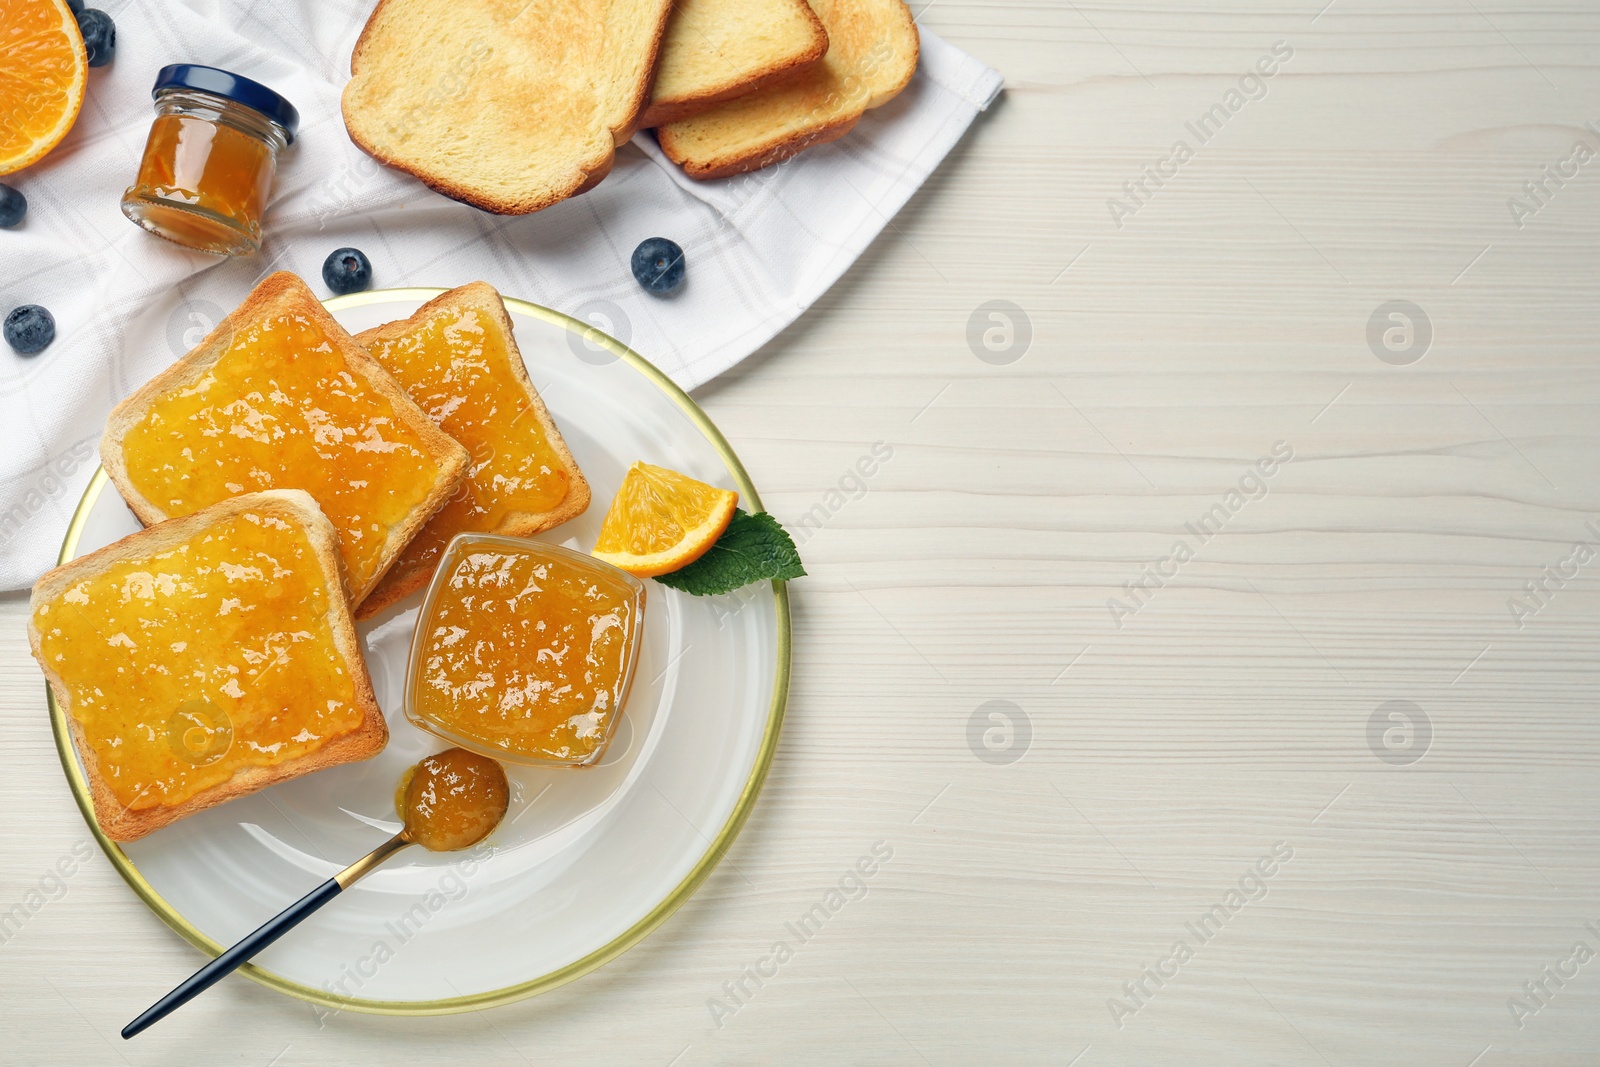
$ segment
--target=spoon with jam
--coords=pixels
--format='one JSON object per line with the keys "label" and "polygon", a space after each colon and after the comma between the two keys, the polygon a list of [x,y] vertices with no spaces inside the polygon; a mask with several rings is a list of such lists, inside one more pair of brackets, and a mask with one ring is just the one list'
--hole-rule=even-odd
{"label": "spoon with jam", "polygon": [[509,787],[503,767],[493,759],[457,748],[427,757],[404,773],[397,788],[396,805],[404,824],[399,833],[316,888],[199,970],[121,1030],[121,1036],[128,1040],[202,992],[275,941],[395,853],[415,843],[431,851],[455,851],[469,848],[486,838],[502,821],[509,803]]}

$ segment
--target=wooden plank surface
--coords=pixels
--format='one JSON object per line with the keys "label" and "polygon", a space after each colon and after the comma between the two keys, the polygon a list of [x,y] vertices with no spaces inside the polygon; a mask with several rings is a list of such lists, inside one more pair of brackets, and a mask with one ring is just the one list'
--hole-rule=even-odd
{"label": "wooden plank surface", "polygon": [[[859,1063],[1577,1065],[1600,1059],[1600,962],[1577,959],[1577,942],[1600,954],[1600,733],[1595,653],[1600,556],[1577,563],[1575,543],[1600,544],[1600,347],[1600,159],[1576,161],[1576,142],[1600,152],[1600,10],[1581,0],[1171,4],[933,0],[921,21],[1006,73],[1008,92],[855,268],[779,341],[698,394],[748,464],[771,510],[803,531],[810,577],[795,585],[796,661],[788,727],[764,797],[724,869],[656,935],[602,971],[531,1003],[442,1020],[333,1016],[233,979],[129,1046],[115,1030],[197,959],[94,857],[0,954],[6,1009],[0,1064]],[[60,777],[19,597],[0,600],[1,906],[19,900],[85,832]],[[731,1014],[708,1006],[877,841],[894,850],[867,890]],[[849,473],[878,441],[893,454],[862,480]],[[1008,300],[1011,335],[979,307]],[[1411,325],[1379,310],[1405,300]]]}

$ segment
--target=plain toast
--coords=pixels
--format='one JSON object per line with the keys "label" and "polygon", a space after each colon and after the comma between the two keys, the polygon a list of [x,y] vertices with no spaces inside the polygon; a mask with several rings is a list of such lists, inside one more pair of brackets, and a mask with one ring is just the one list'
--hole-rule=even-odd
{"label": "plain toast", "polygon": [[828,49],[828,34],[806,0],[678,0],[668,23],[650,103],[639,124],[648,129],[691,117],[715,104],[785,80],[820,61]]}
{"label": "plain toast", "polygon": [[632,137],[648,98],[672,0],[380,0],[353,48],[350,79],[342,93],[342,111],[351,140],[379,161],[410,173],[442,194],[497,214],[529,214],[593,187],[611,170],[616,148]]}
{"label": "plain toast", "polygon": [[919,54],[919,37],[909,9],[901,0],[811,0],[828,34],[829,46],[822,62],[782,83],[715,106],[684,121],[667,124],[656,131],[663,152],[695,179],[722,178],[772,165],[811,147],[838,139],[852,130],[866,111],[888,102],[904,88],[914,74]]}

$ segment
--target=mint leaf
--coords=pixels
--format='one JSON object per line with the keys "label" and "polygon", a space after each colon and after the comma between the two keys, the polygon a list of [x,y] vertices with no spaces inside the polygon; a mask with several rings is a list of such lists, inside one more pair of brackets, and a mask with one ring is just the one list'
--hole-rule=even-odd
{"label": "mint leaf", "polygon": [[655,581],[695,596],[723,594],[756,582],[776,579],[789,580],[805,574],[798,552],[790,536],[769,513],[750,514],[736,509],[732,521],[714,545],[699,559],[676,571],[656,577]]}

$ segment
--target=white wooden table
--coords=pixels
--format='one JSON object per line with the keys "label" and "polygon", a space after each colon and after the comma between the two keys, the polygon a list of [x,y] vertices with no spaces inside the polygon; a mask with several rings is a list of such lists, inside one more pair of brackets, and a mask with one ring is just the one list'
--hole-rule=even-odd
{"label": "white wooden table", "polygon": [[[1225,14],[1146,3],[935,0],[923,21],[1006,73],[1008,92],[859,264],[777,343],[698,395],[744,457],[775,514],[800,522],[811,576],[795,584],[796,664],[787,730],[763,799],[722,869],[659,933],[602,971],[533,1001],[476,1015],[414,1020],[335,1016],[234,978],[129,1046],[115,1030],[198,960],[94,855],[0,952],[0,1064],[970,1064],[1594,1064],[1600,1052],[1600,776],[1596,634],[1600,553],[1600,258],[1600,121],[1600,13],[1591,0],[1233,2]],[[57,766],[19,597],[0,601],[0,909],[21,900],[86,834]],[[741,975],[876,842],[893,857],[760,987]],[[850,472],[878,441],[893,455],[858,482]],[[998,320],[976,309],[998,299],[1022,309]]]}

